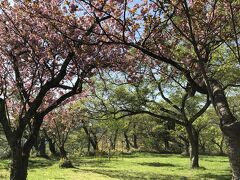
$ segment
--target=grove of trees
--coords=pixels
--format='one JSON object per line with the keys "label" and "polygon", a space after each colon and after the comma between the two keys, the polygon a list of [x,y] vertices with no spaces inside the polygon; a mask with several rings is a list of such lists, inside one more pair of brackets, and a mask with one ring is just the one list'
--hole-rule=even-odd
{"label": "grove of trees", "polygon": [[232,173],[232,180],[240,180],[240,141],[239,100],[240,34],[240,2],[236,0],[147,0],[140,1],[128,0],[2,0],[0,6],[0,120],[1,124],[0,141],[4,150],[11,157],[10,180],[25,180],[27,176],[29,158],[35,149],[38,155],[48,158],[46,151],[46,141],[53,156],[60,156],[62,167],[72,166],[70,154],[85,152],[89,155],[100,156],[107,152],[109,160],[114,153],[135,150],[151,151],[163,153],[183,153],[190,156],[190,168],[199,168],[199,153],[228,155]]}

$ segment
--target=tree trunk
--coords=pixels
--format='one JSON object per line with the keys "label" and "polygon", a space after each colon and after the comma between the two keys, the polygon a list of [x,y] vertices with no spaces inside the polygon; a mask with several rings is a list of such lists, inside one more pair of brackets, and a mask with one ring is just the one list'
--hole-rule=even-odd
{"label": "tree trunk", "polygon": [[49,147],[49,149],[52,155],[57,157],[58,155],[57,150],[56,152],[55,142],[52,142],[52,139],[48,139]]}
{"label": "tree trunk", "polygon": [[114,132],[113,137],[110,138],[111,148],[113,150],[117,149],[116,148],[116,145],[118,133],[118,129]]}
{"label": "tree trunk", "polygon": [[189,150],[190,150],[189,142],[188,141],[184,141],[184,153],[183,151],[184,155],[189,156],[190,156]]}
{"label": "tree trunk", "polygon": [[90,141],[90,136],[88,137],[87,146],[87,152],[89,156],[91,155],[90,150],[91,145],[90,147],[91,144]]}
{"label": "tree trunk", "polygon": [[219,152],[220,155],[224,155],[224,152],[222,146],[220,146],[219,149],[220,149]]}
{"label": "tree trunk", "polygon": [[226,137],[226,144],[228,148],[228,153],[231,169],[232,167],[232,180],[240,180],[240,139],[238,133],[234,132],[230,133],[232,134],[227,134],[229,135],[224,137]]}
{"label": "tree trunk", "polygon": [[52,155],[56,157],[59,156],[59,155],[56,150],[55,143],[52,139],[52,138],[49,137],[45,129],[43,129],[43,132],[45,137],[48,142],[49,145],[49,149]]}
{"label": "tree trunk", "polygon": [[42,123],[42,117],[36,115],[33,122],[33,127],[31,133],[26,141],[22,146],[22,144],[21,139],[22,141],[22,134],[14,133],[13,134],[12,140],[10,141],[9,142],[11,148],[12,154],[12,159],[10,175],[10,179],[13,180],[26,180],[27,176],[28,160],[29,160],[30,152],[33,146],[36,142],[39,132],[40,127]]}
{"label": "tree trunk", "polygon": [[229,106],[228,102],[221,84],[216,80],[212,80],[210,81],[213,94],[213,105],[219,118],[220,118],[220,126],[224,136],[227,147],[230,164],[232,171],[232,180],[240,180],[240,128],[240,122],[237,121],[230,109]]}
{"label": "tree trunk", "polygon": [[222,137],[222,139],[220,143],[219,149],[220,151],[220,155],[224,155],[223,147],[224,143],[224,137]]}
{"label": "tree trunk", "polygon": [[224,142],[224,138],[223,136],[220,143],[219,143],[214,140],[216,139],[212,139],[212,141],[219,149],[219,155],[224,155],[223,146]]}
{"label": "tree trunk", "polygon": [[[38,114],[35,115],[32,124],[31,132],[27,138],[26,142],[22,145],[22,142],[21,142],[26,124],[19,124],[19,125],[15,131],[12,131],[11,126],[6,116],[5,102],[4,100],[0,98],[0,121],[4,129],[4,132],[11,148],[12,156],[11,168],[10,173],[10,179],[13,180],[26,180],[27,176],[28,161],[30,153],[31,150],[37,139],[39,132],[39,130],[43,120],[43,117]],[[24,122],[21,118],[18,122]]]}
{"label": "tree trunk", "polygon": [[93,138],[92,145],[95,152],[98,151],[98,140],[96,134],[92,132],[93,136]]}
{"label": "tree trunk", "polygon": [[60,148],[59,146],[60,156],[62,159],[69,159],[67,157],[67,153],[64,147],[65,146],[61,146]]}
{"label": "tree trunk", "polygon": [[163,139],[164,143],[164,150],[167,152],[169,149],[169,143],[168,138],[165,138]]}
{"label": "tree trunk", "polygon": [[134,149],[138,149],[137,136],[134,132],[133,137],[133,147]]}
{"label": "tree trunk", "polygon": [[[88,154],[90,154],[90,142],[94,150],[94,151],[95,156],[98,150],[98,145],[96,133],[95,135],[94,132],[87,128],[83,122],[83,128],[85,132],[88,137]],[[92,132],[93,136],[92,138],[91,134]]]}
{"label": "tree trunk", "polygon": [[10,174],[10,180],[26,180],[27,176],[28,161],[30,152],[23,152],[23,148],[21,147],[21,143],[17,143],[12,146],[12,158]]}
{"label": "tree trunk", "polygon": [[133,129],[134,131],[133,136],[132,140],[133,138],[133,146],[131,146],[135,149],[138,149],[137,139],[138,139],[136,132],[137,132],[137,123],[133,123]]}
{"label": "tree trunk", "polygon": [[194,128],[191,124],[189,124],[185,127],[188,135],[190,146],[190,151],[189,149],[190,154],[191,168],[198,168],[199,166],[199,139],[198,134]]}
{"label": "tree trunk", "polygon": [[63,144],[60,148],[59,146],[60,155],[61,159],[60,160],[59,167],[62,168],[73,168],[74,167],[71,161],[68,159],[66,150],[65,149]]}
{"label": "tree trunk", "polygon": [[179,137],[183,142],[184,146],[184,150],[182,154],[187,156],[191,155],[189,153],[190,146],[189,148],[189,140],[183,136],[180,135]]}
{"label": "tree trunk", "polygon": [[206,147],[205,142],[200,141],[199,143],[201,150],[202,153],[205,154],[206,154]]}
{"label": "tree trunk", "polygon": [[47,158],[48,157],[46,153],[46,149],[45,138],[40,138],[40,143],[39,143],[37,156]]}
{"label": "tree trunk", "polygon": [[127,132],[124,132],[124,136],[126,144],[126,148],[128,152],[130,149],[130,143],[128,137]]}

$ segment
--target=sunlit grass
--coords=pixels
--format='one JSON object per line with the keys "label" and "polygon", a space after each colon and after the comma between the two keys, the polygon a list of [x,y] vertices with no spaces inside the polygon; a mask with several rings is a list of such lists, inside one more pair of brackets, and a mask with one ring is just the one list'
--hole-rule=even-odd
{"label": "sunlit grass", "polygon": [[[112,158],[110,162],[107,158],[90,158],[84,157],[76,158],[72,158],[75,168],[67,169],[60,169],[58,166],[58,161],[54,160],[49,160],[38,158],[32,158],[30,162],[28,180],[51,180],[55,179],[70,180],[88,179],[92,180],[105,179],[172,179],[209,179],[226,180],[231,179],[228,160],[226,157],[218,156],[201,156],[200,163],[201,168],[193,170],[189,169],[189,159],[180,155],[164,155],[145,153],[133,153],[135,154],[116,157]],[[9,161],[5,160],[0,160],[0,179],[8,179],[8,167]]]}

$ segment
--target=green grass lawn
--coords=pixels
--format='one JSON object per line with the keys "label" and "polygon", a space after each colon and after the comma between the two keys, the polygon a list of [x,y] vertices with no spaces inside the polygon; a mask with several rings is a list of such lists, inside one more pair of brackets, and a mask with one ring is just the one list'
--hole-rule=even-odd
{"label": "green grass lawn", "polygon": [[[54,179],[62,180],[84,180],[119,179],[130,179],[128,180],[137,179],[164,179],[168,180],[171,179],[175,180],[180,179],[204,179],[231,180],[228,158],[220,156],[200,156],[200,164],[201,168],[193,170],[189,169],[189,159],[180,155],[165,155],[146,153],[133,153],[135,154],[111,158],[111,162],[104,158],[88,158],[84,157],[78,158],[71,158],[76,168],[66,169],[59,169],[57,160],[47,160],[39,158],[32,158],[30,161],[28,180],[56,180]],[[0,160],[0,179],[8,179],[8,172],[9,160]]]}

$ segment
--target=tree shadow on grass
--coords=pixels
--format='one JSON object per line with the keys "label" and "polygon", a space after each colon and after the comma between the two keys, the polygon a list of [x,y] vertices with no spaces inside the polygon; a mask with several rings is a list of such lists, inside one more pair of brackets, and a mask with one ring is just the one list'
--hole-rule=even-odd
{"label": "tree shadow on grass", "polygon": [[[50,160],[52,159],[46,160],[48,159],[31,159],[29,160],[29,164],[28,168],[31,169],[35,169],[47,167],[51,166],[56,163],[56,160]],[[10,161],[1,161],[0,167],[0,171],[2,169],[9,170],[11,163]]]}
{"label": "tree shadow on grass", "polygon": [[97,160],[99,159],[84,159],[82,160],[77,162],[76,164],[78,164],[78,166],[82,167],[86,166],[84,167],[98,167],[107,168],[111,166],[107,165],[110,161],[105,159]]}
{"label": "tree shadow on grass", "polygon": [[180,155],[168,154],[161,154],[153,153],[155,154],[148,153],[140,154],[134,153],[130,155],[119,155],[118,158],[153,158],[155,157],[162,158],[160,157],[165,158],[177,157],[181,157]]}
{"label": "tree shadow on grass", "polygon": [[54,160],[48,159],[50,160],[46,159],[42,160],[38,159],[37,160],[33,159],[30,159],[29,162],[29,169],[35,169],[47,167],[51,166],[57,162]]}
{"label": "tree shadow on grass", "polygon": [[168,163],[163,163],[155,162],[152,162],[148,163],[137,163],[140,165],[145,166],[160,167],[175,167],[175,165]]}
{"label": "tree shadow on grass", "polygon": [[91,170],[87,169],[82,169],[83,171],[88,172],[104,175],[109,177],[114,178],[125,180],[139,180],[139,179],[143,180],[147,179],[156,180],[187,180],[187,177],[182,176],[178,176],[174,175],[174,176],[169,175],[165,175],[152,173],[146,173],[125,171],[121,170],[122,171],[116,170],[101,170],[95,169]]}
{"label": "tree shadow on grass", "polygon": [[229,160],[223,160],[209,159],[206,158],[202,160],[205,160],[203,161],[212,162],[229,162]]}
{"label": "tree shadow on grass", "polygon": [[231,178],[231,174],[229,173],[230,174],[218,175],[210,173],[206,173],[208,174],[203,174],[199,176],[199,179],[209,179],[224,180],[230,180]]}

